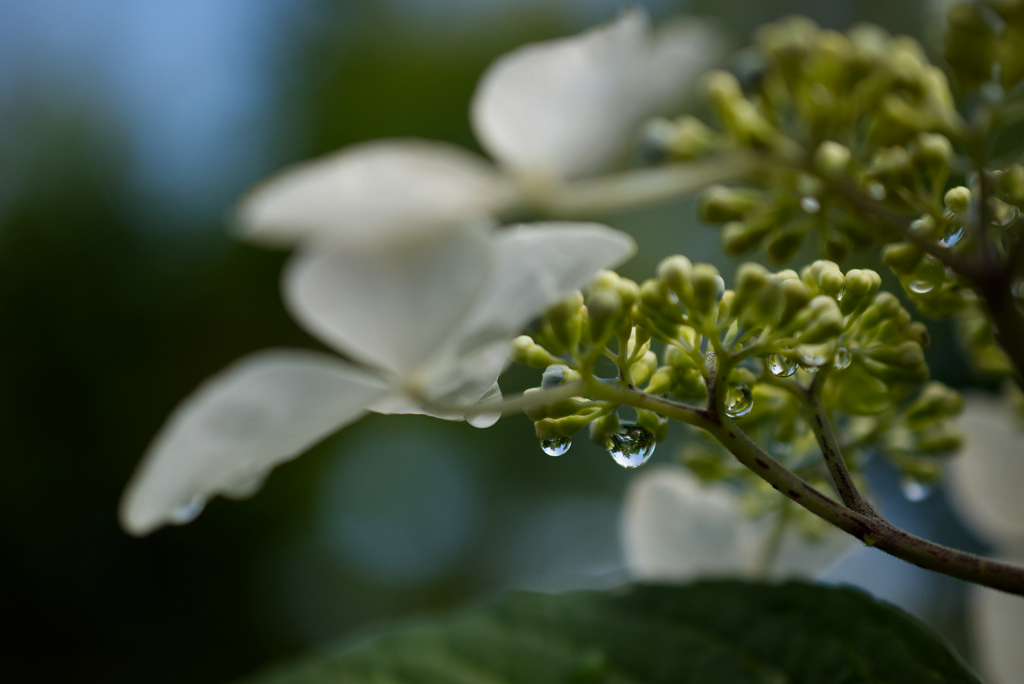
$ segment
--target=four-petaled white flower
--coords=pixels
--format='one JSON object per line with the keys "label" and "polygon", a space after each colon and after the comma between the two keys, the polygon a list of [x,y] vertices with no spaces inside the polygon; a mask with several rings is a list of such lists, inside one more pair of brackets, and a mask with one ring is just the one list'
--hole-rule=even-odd
{"label": "four-petaled white flower", "polygon": [[[963,452],[949,462],[949,480],[953,503],[973,531],[995,547],[997,555],[1012,562],[1024,563],[1024,426],[1009,404],[989,396],[976,394],[967,396],[960,423],[966,439]],[[973,646],[983,675],[994,684],[1020,684],[1024,679],[1024,598],[973,585],[970,590],[970,618]]]}
{"label": "four-petaled white flower", "polygon": [[[382,413],[429,413],[432,405],[469,407],[482,400],[499,397],[496,381],[506,362],[511,341],[528,322],[569,292],[586,284],[599,269],[614,267],[632,255],[636,246],[628,235],[597,224],[542,223],[487,232],[470,227],[387,248],[298,251],[287,268],[284,279],[285,300],[294,316],[314,335],[353,361],[307,351],[273,350],[253,353],[206,382],[174,412],[154,441],[125,492],[120,513],[123,526],[134,534],[145,534],[166,523],[186,522],[196,516],[212,495],[244,496],[256,491],[271,468],[294,457],[328,435],[371,411]],[[497,415],[470,417],[477,426],[492,424]]]}
{"label": "four-petaled white flower", "polygon": [[753,577],[764,571],[772,578],[800,577],[811,578],[828,567],[850,548],[854,539],[833,527],[821,541],[809,541],[791,526],[784,531],[769,568],[763,568],[776,515],[753,520],[744,514],[738,494],[723,484],[705,484],[682,467],[662,466],[645,472],[632,481],[627,492],[621,520],[621,536],[628,570],[633,577],[646,580],[682,582],[715,575]]}
{"label": "four-petaled white flower", "polygon": [[497,167],[456,145],[413,139],[380,140],[359,144],[296,166],[255,189],[241,204],[236,227],[244,237],[269,244],[291,244],[302,238],[347,244],[390,244],[427,231],[444,232],[471,220],[492,217],[517,206],[543,206],[573,181],[609,171],[626,151],[644,119],[671,106],[718,54],[718,40],[708,26],[692,21],[670,24],[654,32],[643,10],[628,10],[615,22],[572,37],[526,45],[498,59],[484,74],[471,103],[471,122],[481,145],[497,161]]}

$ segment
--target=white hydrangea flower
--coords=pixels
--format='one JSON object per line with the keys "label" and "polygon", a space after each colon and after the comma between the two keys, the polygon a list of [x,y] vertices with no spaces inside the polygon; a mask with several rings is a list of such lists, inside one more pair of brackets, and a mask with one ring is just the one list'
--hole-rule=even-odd
{"label": "white hydrangea flower", "polygon": [[[629,485],[621,519],[621,536],[628,569],[632,576],[645,580],[681,582],[714,575],[753,577],[758,574],[775,519],[771,516],[754,521],[744,514],[737,494],[725,485],[704,483],[682,467],[661,466],[636,477]],[[772,578],[811,577],[824,570],[849,549],[854,540],[840,530],[830,531],[826,538],[818,542],[808,541],[790,526],[785,532],[769,574]]]}
{"label": "white hydrangea flower", "polygon": [[[490,218],[515,206],[544,205],[565,183],[610,170],[621,157],[644,119],[671,106],[718,54],[718,38],[707,26],[694,22],[677,22],[654,32],[643,10],[628,10],[616,21],[573,37],[525,45],[499,59],[484,73],[471,103],[471,123],[483,147],[492,155],[498,167],[453,144],[409,139],[381,140],[355,145],[313,161],[299,164],[255,188],[242,202],[237,213],[237,228],[245,238],[272,244],[291,244],[310,239],[349,245],[389,245],[424,232],[445,232],[468,221]],[[700,187],[701,175],[685,175],[684,184]]]}
{"label": "white hydrangea flower", "polygon": [[[133,534],[145,534],[165,524],[188,522],[201,511],[206,500],[215,495],[242,496],[254,493],[272,468],[297,456],[317,442],[370,411],[385,413],[430,412],[430,403],[466,407],[501,396],[495,383],[506,362],[511,341],[524,325],[572,290],[584,286],[599,269],[618,266],[636,251],[630,236],[598,224],[543,223],[486,232],[472,228],[428,236],[390,248],[300,251],[289,266],[284,279],[285,299],[291,311],[308,330],[352,361],[308,351],[272,350],[249,355],[210,379],[176,409],[153,442],[125,491],[120,510],[122,525]],[[494,414],[471,417],[474,425],[486,426],[498,419]]]}
{"label": "white hydrangea flower", "polygon": [[[972,530],[994,546],[998,558],[1024,564],[1024,427],[1008,403],[987,395],[975,394],[967,396],[959,424],[966,438],[963,451],[949,463],[948,474],[952,502]],[[1019,684],[1024,678],[1024,599],[972,584],[970,591],[970,618],[973,635],[972,641],[982,673],[993,684]]]}

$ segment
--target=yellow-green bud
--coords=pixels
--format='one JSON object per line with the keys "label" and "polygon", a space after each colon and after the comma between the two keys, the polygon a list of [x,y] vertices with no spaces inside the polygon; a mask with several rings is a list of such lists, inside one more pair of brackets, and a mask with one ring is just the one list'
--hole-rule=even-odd
{"label": "yellow-green bud", "polygon": [[633,280],[626,278],[620,278],[616,286],[616,291],[622,299],[624,310],[628,310],[638,301],[640,292],[639,285]]}
{"label": "yellow-green bud", "polygon": [[708,100],[720,109],[728,108],[734,102],[743,97],[739,82],[732,73],[722,70],[711,70],[704,76],[702,86]]}
{"label": "yellow-green bud", "polygon": [[852,269],[846,274],[845,285],[840,303],[840,309],[844,315],[849,315],[859,307],[868,305],[880,288],[881,278],[876,272],[869,270]]}
{"label": "yellow-green bud", "polygon": [[550,365],[560,363],[560,360],[538,344],[528,335],[521,335],[514,339],[512,345],[511,358],[513,362],[539,369],[548,367]]}
{"label": "yellow-green bud", "polygon": [[712,185],[703,192],[698,202],[697,211],[698,218],[703,221],[711,223],[722,223],[728,221],[740,219],[755,206],[760,198],[752,192],[733,189],[723,185]]}
{"label": "yellow-green bud", "polygon": [[945,430],[930,431],[922,435],[918,440],[915,446],[918,451],[927,454],[946,454],[958,451],[963,446],[964,438],[962,434],[954,430],[944,429]]}
{"label": "yellow-green bud", "polygon": [[797,313],[801,310],[810,302],[812,295],[811,291],[802,281],[795,279],[785,279],[780,285],[783,301],[783,310],[779,320],[779,327],[785,327],[792,320]]}
{"label": "yellow-green bud", "polygon": [[797,341],[802,344],[819,344],[836,337],[841,334],[843,330],[844,318],[836,302],[831,296],[820,295],[813,299],[795,320],[800,321],[803,317],[803,324],[797,334]]}
{"label": "yellow-green bud", "polygon": [[739,317],[747,306],[754,304],[760,293],[772,280],[772,275],[764,266],[750,262],[739,265],[736,275],[736,288],[730,310],[732,316]]}
{"label": "yellow-green bud", "polygon": [[918,396],[907,409],[905,416],[905,421],[908,426],[914,429],[919,429],[931,423],[959,414],[963,409],[963,398],[958,392],[937,381],[933,381],[924,386]]}
{"label": "yellow-green bud", "polygon": [[716,307],[725,289],[724,282],[717,268],[710,264],[698,263],[693,266],[691,280],[693,287],[693,292],[691,302],[694,309],[702,314],[707,315]]}
{"label": "yellow-green bud", "polygon": [[916,141],[913,147],[913,158],[921,165],[926,168],[948,166],[953,156],[953,150],[952,145],[947,137],[938,133],[923,132],[918,134]]}
{"label": "yellow-green bud", "polygon": [[999,176],[997,183],[998,192],[1002,195],[1004,199],[1012,204],[1019,205],[1024,204],[1024,165],[1017,163],[1007,168]]}
{"label": "yellow-green bud", "polygon": [[689,259],[681,255],[673,255],[662,260],[657,267],[658,278],[682,301],[688,300],[692,294],[691,276],[692,272],[692,264]]}
{"label": "yellow-green bud", "polygon": [[583,294],[579,291],[575,291],[549,310],[546,315],[545,319],[558,343],[567,349],[572,349],[579,342],[582,331],[582,318],[581,311],[584,301]]}
{"label": "yellow-green bud", "polygon": [[732,221],[723,225],[720,237],[721,245],[724,252],[732,256],[739,256],[754,249],[766,233],[770,231],[770,227],[766,230],[758,225],[752,225],[739,221]]}
{"label": "yellow-green bud", "polygon": [[888,365],[906,369],[912,369],[924,364],[924,355],[920,345],[912,341],[906,341],[898,345],[892,346],[881,346],[869,352],[869,357],[874,360]]}
{"label": "yellow-green bud", "polygon": [[884,246],[882,253],[882,259],[885,264],[898,273],[907,274],[913,272],[920,262],[924,254],[923,249],[909,242],[895,242]]}
{"label": "yellow-green bud", "polygon": [[950,189],[944,197],[944,204],[952,211],[956,213],[966,212],[970,208],[971,200],[971,193],[969,189],[961,186]]}
{"label": "yellow-green bud", "polygon": [[876,151],[865,173],[873,177],[883,179],[899,179],[912,169],[912,161],[910,155],[904,147],[896,145],[891,147],[881,148]]}
{"label": "yellow-green bud", "polygon": [[669,150],[677,157],[685,159],[697,158],[706,155],[717,147],[718,137],[711,129],[697,118],[687,115],[676,120],[673,133],[668,140]]}
{"label": "yellow-green bud", "polygon": [[597,419],[590,423],[589,436],[592,441],[601,446],[605,445],[607,437],[618,431],[620,424],[617,414],[614,411],[604,416]]}
{"label": "yellow-green bud", "polygon": [[927,327],[922,323],[918,322],[914,322],[908,325],[902,336],[903,339],[910,340],[918,343],[923,349],[927,349],[930,345],[930,336]]}
{"label": "yellow-green bud", "polygon": [[835,141],[825,141],[820,144],[815,153],[814,158],[815,169],[824,177],[832,179],[840,178],[845,174],[851,159],[851,152],[849,148]]}
{"label": "yellow-green bud", "polygon": [[637,417],[637,424],[647,429],[653,435],[654,439],[658,442],[664,441],[668,434],[668,429],[669,423],[668,419],[648,410],[640,409],[636,409]]}
{"label": "yellow-green bud", "polygon": [[616,326],[624,314],[624,308],[621,296],[615,289],[601,289],[591,292],[587,300],[587,307],[591,344],[601,349],[606,342],[614,336]]}

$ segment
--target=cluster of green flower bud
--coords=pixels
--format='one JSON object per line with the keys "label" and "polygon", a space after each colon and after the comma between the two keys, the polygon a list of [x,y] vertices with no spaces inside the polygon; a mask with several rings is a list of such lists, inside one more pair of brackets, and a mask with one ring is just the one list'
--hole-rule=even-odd
{"label": "cluster of green flower bud", "polygon": [[966,90],[981,88],[988,99],[1000,99],[1005,92],[1014,88],[1024,77],[1024,52],[1020,49],[1024,41],[1024,3],[1019,0],[982,0],[973,2],[957,2],[950,7],[947,16],[948,29],[944,39],[944,55],[959,85]]}
{"label": "cluster of green flower bud", "polygon": [[899,238],[892,228],[863,214],[863,208],[849,200],[850,189],[897,212],[933,210],[947,183],[954,151],[948,136],[958,137],[964,127],[942,70],[929,63],[922,47],[908,36],[892,37],[876,26],[859,25],[844,33],[821,29],[804,17],[791,17],[761,28],[754,48],[736,74],[723,71],[710,72],[703,87],[720,126],[716,131],[692,117],[655,123],[650,130],[671,157],[692,158],[732,148],[747,147],[772,152],[775,162],[737,187],[714,186],[703,195],[698,212],[703,221],[724,224],[720,238],[727,254],[739,255],[759,247],[776,263],[788,262],[808,234],[818,236],[824,257],[839,261],[852,248]]}

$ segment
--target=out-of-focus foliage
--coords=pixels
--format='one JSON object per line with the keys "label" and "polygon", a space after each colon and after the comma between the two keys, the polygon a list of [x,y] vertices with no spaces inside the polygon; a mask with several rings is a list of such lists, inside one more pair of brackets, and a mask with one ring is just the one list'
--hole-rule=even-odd
{"label": "out-of-focus foliage", "polygon": [[854,676],[888,684],[918,681],[979,684],[977,677],[929,630],[899,610],[852,589],[827,588],[793,582],[781,585],[719,581],[679,587],[641,585],[617,594],[578,592],[559,595],[513,594],[497,605],[445,620],[437,620],[324,657],[316,657],[250,680],[262,684],[296,684],[479,681],[488,678],[546,684],[614,681],[739,683],[770,681],[795,681],[807,684],[829,684]]}

